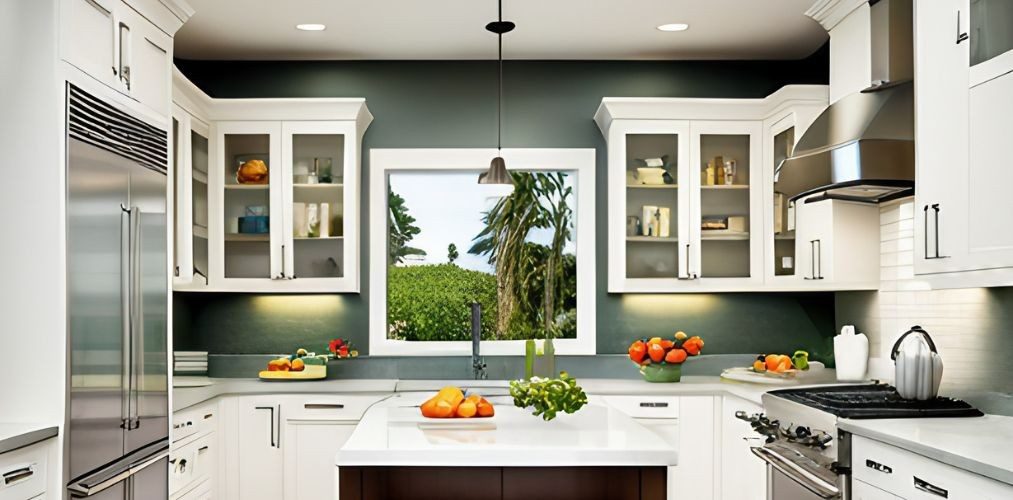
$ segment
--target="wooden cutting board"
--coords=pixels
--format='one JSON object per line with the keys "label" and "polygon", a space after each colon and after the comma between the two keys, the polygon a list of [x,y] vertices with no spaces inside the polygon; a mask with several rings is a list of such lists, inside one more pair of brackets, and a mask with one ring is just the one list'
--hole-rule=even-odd
{"label": "wooden cutting board", "polygon": [[326,365],[306,365],[304,371],[272,371],[264,370],[259,372],[259,379],[269,381],[297,381],[318,380],[326,378]]}

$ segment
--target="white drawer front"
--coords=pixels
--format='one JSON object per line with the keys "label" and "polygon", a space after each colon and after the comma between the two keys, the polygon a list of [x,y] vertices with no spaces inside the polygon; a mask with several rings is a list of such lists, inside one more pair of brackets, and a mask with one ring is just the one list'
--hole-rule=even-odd
{"label": "white drawer front", "polygon": [[852,445],[852,466],[854,479],[859,480],[905,499],[936,500],[945,498],[951,500],[997,500],[1013,498],[1013,487],[984,477],[875,440],[855,436]]}
{"label": "white drawer front", "polygon": [[207,433],[216,430],[217,424],[218,402],[214,402],[182,410],[173,414],[172,421],[172,439],[173,443],[178,443],[192,436]]}
{"label": "white drawer front", "polygon": [[679,397],[675,396],[604,396],[603,399],[612,407],[634,418],[641,419],[675,419],[679,417]]}
{"label": "white drawer front", "polygon": [[387,395],[293,395],[278,398],[282,403],[282,419],[287,420],[349,421],[358,421],[370,406],[388,397]]}
{"label": "white drawer front", "polygon": [[46,493],[46,478],[47,446],[43,443],[34,445],[16,450],[0,455],[0,500],[22,500]]}

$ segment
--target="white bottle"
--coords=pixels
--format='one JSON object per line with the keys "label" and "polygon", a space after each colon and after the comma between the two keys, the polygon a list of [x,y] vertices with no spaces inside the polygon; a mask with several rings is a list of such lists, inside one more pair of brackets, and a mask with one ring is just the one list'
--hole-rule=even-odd
{"label": "white bottle", "polygon": [[868,338],[863,334],[856,334],[854,325],[847,325],[842,328],[840,335],[834,337],[834,345],[837,381],[861,381],[865,380],[868,364]]}

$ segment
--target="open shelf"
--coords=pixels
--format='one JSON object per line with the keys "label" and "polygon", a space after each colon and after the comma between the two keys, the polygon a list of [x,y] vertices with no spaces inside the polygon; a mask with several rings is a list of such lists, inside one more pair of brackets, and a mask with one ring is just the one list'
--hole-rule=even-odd
{"label": "open shelf", "polygon": [[644,236],[627,236],[626,239],[627,242],[638,242],[661,243],[674,243],[678,242],[678,237],[666,237]]}

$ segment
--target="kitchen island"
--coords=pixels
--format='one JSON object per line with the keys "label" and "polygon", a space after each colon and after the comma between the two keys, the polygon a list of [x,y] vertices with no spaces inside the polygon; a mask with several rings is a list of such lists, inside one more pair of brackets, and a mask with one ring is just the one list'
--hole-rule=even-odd
{"label": "kitchen island", "polygon": [[432,421],[422,418],[417,407],[427,396],[406,393],[397,395],[370,408],[336,458],[340,500],[390,498],[521,499],[554,498],[663,500],[666,493],[666,467],[678,464],[677,448],[598,398],[591,397],[587,406],[572,415],[562,414],[552,421],[546,422],[526,410],[514,407],[509,397],[489,398],[496,406],[496,415],[490,419],[469,419]]}

